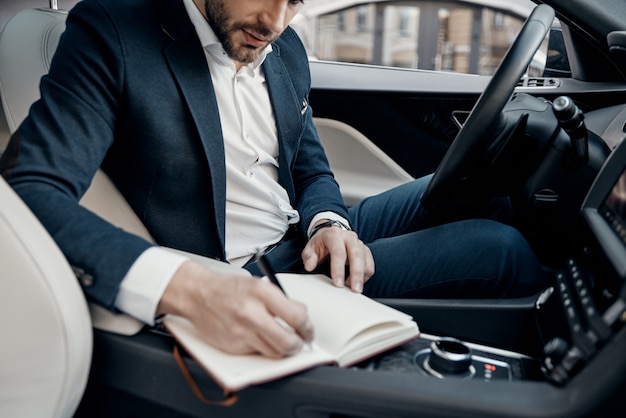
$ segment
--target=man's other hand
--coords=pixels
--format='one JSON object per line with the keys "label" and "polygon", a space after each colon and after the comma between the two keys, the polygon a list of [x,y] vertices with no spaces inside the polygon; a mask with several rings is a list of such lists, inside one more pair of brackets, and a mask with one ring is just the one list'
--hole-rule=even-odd
{"label": "man's other hand", "polygon": [[[346,283],[354,292],[361,293],[365,282],[374,274],[375,269],[373,257],[368,247],[360,240],[355,232],[336,227],[326,227],[321,229],[312,236],[302,252],[302,259],[306,270],[310,272],[330,256],[330,274],[334,284],[339,287],[343,287]],[[349,275],[346,279],[346,266],[349,266]]]}

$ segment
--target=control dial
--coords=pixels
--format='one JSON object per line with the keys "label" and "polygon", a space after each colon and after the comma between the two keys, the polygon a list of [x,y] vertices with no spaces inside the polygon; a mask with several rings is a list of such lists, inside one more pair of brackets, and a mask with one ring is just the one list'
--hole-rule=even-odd
{"label": "control dial", "polygon": [[466,345],[456,339],[448,338],[442,338],[442,339],[431,342],[429,355],[424,360],[422,366],[429,374],[441,378],[451,377],[470,378],[475,374],[475,370],[472,364],[472,356],[471,349]]}

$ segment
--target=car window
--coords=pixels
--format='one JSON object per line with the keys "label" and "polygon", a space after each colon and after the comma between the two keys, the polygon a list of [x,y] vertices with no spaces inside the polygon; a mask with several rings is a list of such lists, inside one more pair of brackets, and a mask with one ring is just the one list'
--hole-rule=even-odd
{"label": "car window", "polygon": [[[294,26],[304,40],[310,56],[314,59],[475,74],[492,75],[535,5],[531,0],[503,0],[496,2],[487,2],[483,0],[461,1],[429,1],[425,0],[383,1],[316,0],[307,2]],[[545,62],[540,55],[538,59]],[[543,54],[547,49],[547,41]]]}

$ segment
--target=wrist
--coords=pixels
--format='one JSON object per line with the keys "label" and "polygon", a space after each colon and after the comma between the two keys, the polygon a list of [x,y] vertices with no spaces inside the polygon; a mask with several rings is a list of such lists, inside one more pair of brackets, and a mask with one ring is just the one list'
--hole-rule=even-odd
{"label": "wrist", "polygon": [[171,313],[177,315],[184,316],[185,309],[190,303],[190,297],[195,296],[196,292],[194,288],[194,282],[200,273],[201,266],[191,261],[186,261],[181,265],[172,278],[165,290],[158,305],[157,312],[158,315]]}
{"label": "wrist", "polygon": [[327,220],[314,225],[309,234],[308,239],[310,239],[320,230],[324,228],[333,227],[337,227],[344,230],[351,231],[350,227],[344,223],[338,220]]}

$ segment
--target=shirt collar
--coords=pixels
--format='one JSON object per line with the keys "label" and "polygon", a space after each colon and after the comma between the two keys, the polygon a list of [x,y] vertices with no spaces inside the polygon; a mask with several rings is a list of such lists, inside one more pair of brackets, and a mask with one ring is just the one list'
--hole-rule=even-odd
{"label": "shirt collar", "polygon": [[[212,29],[198,9],[193,1],[194,0],[184,0],[184,5],[197,33],[203,48],[217,57],[224,56],[226,57],[231,64],[233,62],[227,56],[220,42]],[[246,66],[253,70],[257,68],[265,61],[266,55],[272,52],[273,49],[271,44],[267,44],[269,45],[260,53],[258,59]]]}

